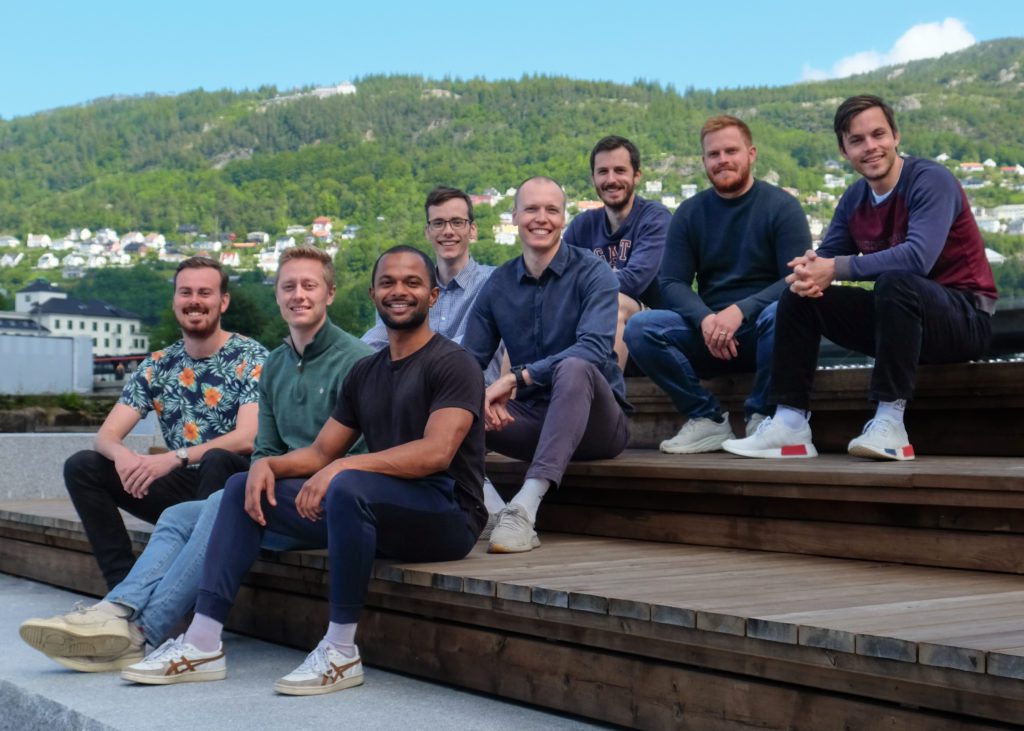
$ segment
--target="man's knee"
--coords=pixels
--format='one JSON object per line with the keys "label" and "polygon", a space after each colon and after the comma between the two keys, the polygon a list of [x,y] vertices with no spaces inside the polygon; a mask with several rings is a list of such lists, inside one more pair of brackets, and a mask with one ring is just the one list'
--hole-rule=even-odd
{"label": "man's knee", "polygon": [[94,450],[83,450],[74,454],[66,460],[63,466],[63,472],[65,483],[69,491],[76,489],[92,479],[98,471],[110,465],[110,460]]}
{"label": "man's knee", "polygon": [[682,320],[676,313],[666,310],[647,310],[636,314],[627,322],[624,334],[624,340],[631,351],[638,347],[642,347],[645,340],[664,341],[664,334],[668,329],[681,326]]}
{"label": "man's knee", "polygon": [[556,364],[553,370],[552,377],[553,382],[565,381],[567,380],[574,383],[593,378],[598,372],[595,366],[582,358],[574,357],[569,357],[562,360]]}
{"label": "man's knee", "polygon": [[209,450],[202,455],[199,462],[199,468],[201,471],[213,469],[218,471],[224,470],[234,471],[234,467],[239,463],[239,455],[228,450],[217,448]]}
{"label": "man's knee", "polygon": [[919,293],[922,287],[927,285],[928,280],[915,274],[901,271],[891,271],[881,273],[875,281],[874,290],[876,310],[883,306],[879,303],[912,302],[919,302]]}
{"label": "man's knee", "polygon": [[324,502],[325,511],[332,513],[357,509],[363,499],[368,487],[368,482],[372,480],[374,474],[359,470],[344,470],[331,480]]}
{"label": "man's knee", "polygon": [[212,493],[210,497],[205,500],[206,504],[216,504],[221,502],[225,502],[242,505],[244,504],[248,472],[238,472],[229,477],[222,491]]}

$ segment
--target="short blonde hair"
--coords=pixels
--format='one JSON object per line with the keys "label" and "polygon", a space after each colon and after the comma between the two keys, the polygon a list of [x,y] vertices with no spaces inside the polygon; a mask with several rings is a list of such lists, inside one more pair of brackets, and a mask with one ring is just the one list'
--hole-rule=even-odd
{"label": "short blonde hair", "polygon": [[277,274],[275,276],[275,287],[277,286],[281,269],[287,262],[300,259],[313,260],[321,263],[325,282],[330,288],[336,287],[336,272],[332,257],[322,250],[308,245],[287,248],[279,256]]}

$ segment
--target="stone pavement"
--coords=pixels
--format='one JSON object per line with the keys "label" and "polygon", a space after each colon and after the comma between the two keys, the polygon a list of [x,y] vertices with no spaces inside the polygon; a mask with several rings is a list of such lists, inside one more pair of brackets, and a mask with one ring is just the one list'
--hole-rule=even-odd
{"label": "stone pavement", "polygon": [[0,574],[0,728],[20,731],[74,729],[94,731],[150,729],[240,731],[323,729],[375,729],[484,731],[579,730],[606,727],[373,668],[367,668],[365,685],[318,697],[284,697],[272,692],[272,682],[301,663],[304,652],[232,634],[226,636],[228,676],[224,681],[166,686],[142,686],[121,681],[117,673],[87,674],[68,671],[22,642],[16,628],[29,616],[49,616],[68,611],[77,600],[94,601],[53,587]]}

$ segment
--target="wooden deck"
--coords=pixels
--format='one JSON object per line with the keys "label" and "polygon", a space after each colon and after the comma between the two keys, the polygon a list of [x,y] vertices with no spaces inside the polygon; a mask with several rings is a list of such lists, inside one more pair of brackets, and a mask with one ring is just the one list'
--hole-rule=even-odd
{"label": "wooden deck", "polygon": [[[748,725],[763,728],[1008,728],[1024,716],[1024,579],[1013,572],[963,570],[729,547],[607,536],[544,532],[542,547],[526,555],[486,555],[482,543],[463,561],[432,564],[378,562],[360,629],[360,644],[367,662],[494,694],[638,728],[730,729]],[[973,495],[997,512],[1018,507],[1024,480],[1016,460],[930,460],[880,466],[843,457],[796,463],[765,463],[718,454],[684,459],[648,453],[632,453],[607,463],[573,465],[563,493],[590,500],[585,505],[553,501],[541,510],[559,522],[574,514],[616,516],[623,510],[596,497],[619,493],[658,497],[657,512],[664,512],[663,499],[772,498],[812,512],[820,490],[831,490],[829,501],[855,511],[867,494],[923,509],[968,506]],[[250,573],[228,623],[233,629],[302,648],[316,643],[327,618],[324,552],[264,554]],[[89,593],[102,594],[103,586],[74,511],[66,500],[0,504],[0,569]],[[496,479],[514,480],[521,465],[494,458],[488,468]],[[131,519],[132,535],[141,550],[151,528]],[[1013,539],[1023,525],[1011,517],[1001,535]],[[933,528],[955,547],[962,542],[953,529]],[[662,518],[668,526],[688,519],[671,514]],[[693,518],[721,529],[711,514]],[[811,525],[819,521],[791,519],[794,524]]]}

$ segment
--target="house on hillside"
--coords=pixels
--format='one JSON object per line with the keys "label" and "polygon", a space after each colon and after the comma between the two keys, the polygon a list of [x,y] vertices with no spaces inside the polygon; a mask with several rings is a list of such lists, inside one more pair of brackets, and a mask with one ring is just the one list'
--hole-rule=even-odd
{"label": "house on hillside", "polygon": [[294,247],[296,243],[294,236],[286,236],[284,237],[280,237],[276,240],[274,249],[278,254],[286,249]]}
{"label": "house on hillside", "polygon": [[38,259],[35,268],[44,270],[57,268],[59,265],[59,261],[55,254],[47,252],[42,255]]}
{"label": "house on hillside", "polygon": [[50,248],[52,242],[50,236],[45,234],[35,234],[29,233],[26,240],[26,244],[28,248]]}
{"label": "house on hillside", "polygon": [[273,249],[264,249],[259,252],[257,259],[257,268],[268,274],[272,274],[276,272],[278,268],[278,263],[280,251]]}
{"label": "house on hillside", "polygon": [[680,185],[680,191],[682,199],[686,200],[696,195],[698,191],[697,189],[697,185],[692,183],[688,183]]}
{"label": "house on hillside", "polygon": [[20,240],[13,236],[5,235],[0,237],[0,248],[12,248],[19,247],[21,244]]}
{"label": "house on hillside", "polygon": [[343,240],[354,240],[356,237],[361,227],[353,224],[349,224],[344,227],[340,238]]}
{"label": "house on hillside", "polygon": [[984,160],[982,164],[985,168],[996,168],[997,164],[995,160],[989,158]]}
{"label": "house on hillside", "polygon": [[18,266],[24,259],[24,253],[20,252],[16,253],[6,253],[0,256],[0,268],[12,268]]}
{"label": "house on hillside", "polygon": [[259,245],[265,245],[269,244],[271,238],[269,233],[261,231],[248,232],[246,238],[246,242]]}
{"label": "house on hillside", "polygon": [[240,254],[236,251],[232,251],[220,253],[219,260],[221,265],[237,268],[240,266]]}
{"label": "house on hillside", "polygon": [[940,153],[935,159],[936,162],[943,163],[947,162],[951,157],[946,153]]}
{"label": "house on hillside", "polygon": [[963,173],[984,172],[984,165],[979,162],[961,162],[958,166],[958,170]]}
{"label": "house on hillside", "polygon": [[166,245],[166,238],[162,233],[151,232],[144,237],[144,242],[150,251],[156,249],[158,250],[163,249]]}
{"label": "house on hillside", "polygon": [[652,194],[660,194],[662,191],[662,180],[649,180],[645,182],[644,187],[645,193]]}
{"label": "house on hillside", "polygon": [[846,180],[845,175],[837,175],[826,173],[824,176],[823,186],[828,189],[845,188],[846,186]]}
{"label": "house on hillside", "polygon": [[313,220],[311,232],[315,240],[320,243],[328,243],[333,240],[332,231],[333,225],[330,217],[324,216],[320,216]]}

